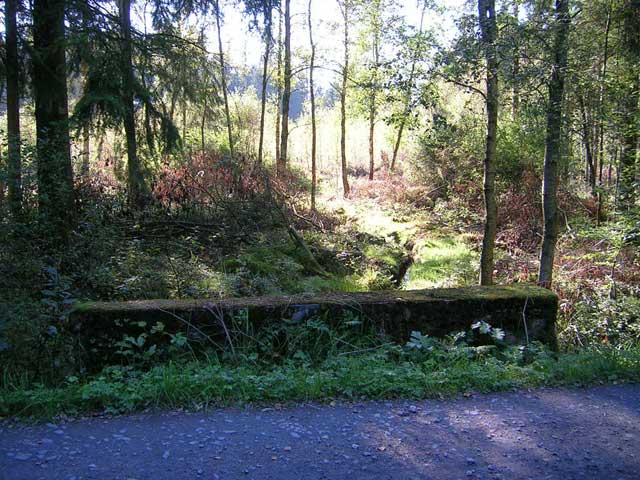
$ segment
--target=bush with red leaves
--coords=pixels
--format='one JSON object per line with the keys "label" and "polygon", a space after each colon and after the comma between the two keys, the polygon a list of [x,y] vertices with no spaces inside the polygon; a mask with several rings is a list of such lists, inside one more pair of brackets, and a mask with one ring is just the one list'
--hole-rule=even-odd
{"label": "bush with red leaves", "polygon": [[367,176],[360,176],[352,183],[351,194],[352,198],[357,198],[374,199],[384,203],[393,204],[401,204],[410,205],[419,208],[429,208],[433,207],[435,199],[444,194],[444,188],[437,186],[422,185],[413,181],[398,171],[392,173],[385,168],[381,168],[376,173],[373,180],[369,180]]}
{"label": "bush with red leaves", "polygon": [[510,252],[521,250],[532,252],[537,249],[541,238],[541,220],[542,216],[540,191],[541,179],[533,170],[527,170],[522,175],[519,183],[510,185],[507,191],[501,195],[498,201],[499,208],[498,219],[498,232],[496,240],[505,249]]}
{"label": "bush with red leaves", "polygon": [[216,205],[231,199],[238,201],[250,201],[262,195],[270,195],[275,192],[280,194],[295,195],[304,190],[304,180],[298,173],[289,171],[283,176],[276,178],[269,170],[241,155],[232,163],[229,158],[213,151],[194,155],[185,159],[181,165],[176,166],[166,163],[157,174],[153,187],[153,197],[156,202],[167,207],[195,205]]}

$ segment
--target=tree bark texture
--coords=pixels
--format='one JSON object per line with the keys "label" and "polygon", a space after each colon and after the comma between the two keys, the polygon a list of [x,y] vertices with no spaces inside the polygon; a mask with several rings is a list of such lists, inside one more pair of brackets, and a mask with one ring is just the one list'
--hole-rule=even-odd
{"label": "tree bark texture", "polygon": [[275,134],[275,152],[276,166],[280,158],[280,138],[281,116],[282,92],[282,39],[283,17],[282,12],[280,8],[278,27],[278,37],[277,66],[276,87],[277,91],[276,100]]}
{"label": "tree bark texture", "polygon": [[570,22],[568,0],[556,0],[555,6],[556,14],[555,27],[554,58],[549,86],[549,95],[547,111],[544,167],[542,191],[543,201],[543,241],[541,249],[538,282],[541,286],[551,288],[553,276],[553,269],[558,232],[558,215],[557,200],[558,178],[558,167],[561,155],[562,106],[563,102],[565,77],[567,67],[568,45],[568,37]]}
{"label": "tree bark texture", "polygon": [[290,0],[285,0],[284,24],[285,28],[284,37],[284,87],[282,100],[281,121],[280,154],[277,161],[277,175],[282,176],[286,170],[288,150],[288,143],[289,131],[288,127],[291,91],[291,27]]}
{"label": "tree bark texture", "polygon": [[64,240],[74,220],[73,177],[70,150],[68,117],[67,76],[65,54],[65,27],[64,22],[65,4],[64,0],[33,0],[33,79],[37,144],[37,169],[39,209],[44,218],[54,229],[53,235]]}
{"label": "tree bark texture", "polygon": [[498,71],[498,64],[496,44],[497,31],[495,5],[495,0],[479,0],[478,4],[479,10],[479,19],[487,66],[486,91],[486,105],[487,123],[486,146],[484,162],[484,181],[483,185],[485,214],[483,239],[480,266],[480,285],[493,285],[494,255],[495,241],[497,226],[497,204],[495,190],[497,131],[499,100]]}
{"label": "tree bark texture", "polygon": [[316,48],[313,37],[312,24],[312,0],[309,0],[308,5],[308,18],[309,40],[311,49],[309,83],[311,110],[311,137],[312,142],[311,147],[311,173],[312,177],[311,192],[311,210],[315,212],[316,206],[316,196],[317,174],[316,158],[317,154],[316,150],[317,146],[316,129],[316,114],[314,82],[314,73]]}
{"label": "tree bark texture", "polygon": [[262,85],[261,94],[261,107],[260,124],[259,141],[258,156],[257,160],[260,165],[263,161],[264,134],[265,126],[265,117],[267,96],[268,76],[268,67],[272,44],[272,7],[270,1],[265,1],[263,7],[263,12],[265,24],[264,36],[265,50],[263,60]]}
{"label": "tree bark texture", "polygon": [[17,24],[16,20],[18,4],[18,0],[6,0],[5,6],[6,68],[7,139],[8,145],[8,199],[10,210],[14,218],[20,218],[22,213],[22,172],[20,142],[20,116],[19,93],[19,70],[17,36]]}
{"label": "tree bark texture", "polygon": [[234,143],[228,95],[225,65],[221,31],[221,25],[220,18],[221,12],[218,0],[215,0],[215,14],[219,52],[220,72],[221,86],[223,95],[225,114],[231,163],[233,166],[235,157],[234,150]]}
{"label": "tree bark texture", "polygon": [[623,148],[619,166],[620,189],[619,194],[619,206],[624,210],[632,209],[637,199],[637,187],[636,183],[637,169],[637,155],[639,135],[639,127],[640,71],[640,0],[625,0],[624,8],[623,50],[629,77],[629,88],[626,95],[621,99],[623,116],[622,144]]}
{"label": "tree bark texture", "polygon": [[373,82],[370,90],[369,107],[369,181],[374,179],[375,159],[374,148],[375,142],[375,128],[377,109],[377,97],[379,64],[380,59],[379,50],[379,45],[380,41],[379,36],[379,31],[376,26],[373,35],[373,43],[372,47],[373,53]]}
{"label": "tree bark texture", "polygon": [[340,93],[341,137],[340,149],[341,153],[341,171],[343,190],[343,197],[348,197],[350,190],[348,179],[346,148],[346,105],[348,77],[349,59],[349,7],[350,9],[349,0],[344,0],[341,4],[344,23],[344,61],[342,75],[342,83]]}
{"label": "tree bark texture", "polygon": [[128,197],[129,205],[134,208],[143,208],[148,199],[148,193],[141,164],[138,155],[136,133],[134,105],[134,77],[132,57],[132,45],[130,12],[131,0],[118,0],[120,23],[121,47],[120,57],[121,61],[122,93],[124,108],[124,124],[126,140]]}

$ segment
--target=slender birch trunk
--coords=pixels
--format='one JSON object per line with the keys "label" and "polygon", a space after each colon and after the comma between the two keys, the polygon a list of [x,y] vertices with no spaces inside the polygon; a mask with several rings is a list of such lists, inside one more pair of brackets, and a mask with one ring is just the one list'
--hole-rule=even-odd
{"label": "slender birch trunk", "polygon": [[340,148],[341,156],[341,171],[343,190],[343,197],[348,197],[350,190],[348,179],[346,148],[346,105],[349,63],[349,11],[350,7],[349,0],[343,0],[340,4],[342,11],[344,26],[344,61],[342,75],[342,83],[340,93],[341,136]]}
{"label": "slender birch trunk", "polygon": [[284,86],[282,102],[282,107],[280,147],[280,155],[277,161],[277,175],[282,176],[286,170],[288,150],[289,124],[289,115],[291,92],[291,25],[290,0],[285,0],[284,24],[285,28],[284,41]]}
{"label": "slender birch trunk", "polygon": [[262,164],[263,160],[264,133],[265,127],[265,117],[267,96],[268,76],[268,68],[270,55],[272,44],[272,7],[269,0],[264,2],[263,10],[265,25],[264,37],[265,47],[263,62],[261,101],[261,111],[260,122],[259,143],[257,163]]}
{"label": "slender birch trunk", "polygon": [[312,139],[311,152],[311,172],[312,176],[311,195],[311,210],[316,211],[316,187],[317,183],[316,160],[316,149],[317,145],[316,138],[316,110],[315,101],[314,78],[315,59],[316,49],[313,37],[312,24],[312,0],[309,0],[308,5],[308,18],[309,40],[311,49],[309,82],[311,109],[311,135]]}
{"label": "slender birch trunk", "polygon": [[221,14],[219,0],[215,0],[215,13],[219,51],[220,73],[221,84],[223,95],[225,114],[229,146],[229,150],[231,163],[233,166],[235,157],[234,150],[234,141],[233,136],[230,110],[229,105],[227,83],[225,65],[224,55],[221,32],[221,24],[220,20]]}

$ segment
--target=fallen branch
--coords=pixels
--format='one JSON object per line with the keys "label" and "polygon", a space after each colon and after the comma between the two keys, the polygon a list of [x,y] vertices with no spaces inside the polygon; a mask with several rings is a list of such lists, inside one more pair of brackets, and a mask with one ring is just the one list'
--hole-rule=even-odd
{"label": "fallen branch", "polygon": [[326,233],[324,227],[320,224],[316,222],[312,219],[306,217],[298,213],[295,207],[292,203],[291,208],[292,212],[295,217],[308,223],[316,228],[322,233]]}
{"label": "fallen branch", "polygon": [[310,250],[306,244],[304,240],[291,224],[288,228],[288,232],[293,241],[303,250],[308,258],[309,262],[315,271],[319,274],[326,277],[331,275],[319,264]]}

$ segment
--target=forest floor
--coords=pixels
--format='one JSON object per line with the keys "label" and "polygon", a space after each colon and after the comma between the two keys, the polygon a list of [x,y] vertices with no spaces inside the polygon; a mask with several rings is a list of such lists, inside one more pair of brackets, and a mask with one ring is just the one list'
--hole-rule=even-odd
{"label": "forest floor", "polygon": [[446,401],[403,401],[317,404],[307,403],[290,406],[275,405],[269,408],[230,408],[194,413],[171,411],[116,417],[100,416],[65,420],[44,424],[24,424],[14,419],[0,422],[0,480],[79,479],[252,479],[513,479],[541,478],[562,480],[611,478],[636,479],[640,470],[640,384],[591,387],[586,389],[546,389],[473,396]]}
{"label": "forest floor", "polygon": [[[381,239],[385,241],[379,245],[361,245],[366,260],[376,268],[387,266],[400,278],[393,278],[395,288],[412,289],[450,287],[475,283],[479,258],[479,251],[474,251],[474,229],[468,225],[450,224],[440,220],[433,212],[410,208],[393,209],[387,204],[360,198],[347,201],[340,199],[326,200],[325,204],[329,212],[343,216],[346,230],[368,235],[367,239]],[[367,273],[360,274],[360,282],[366,281]]]}

